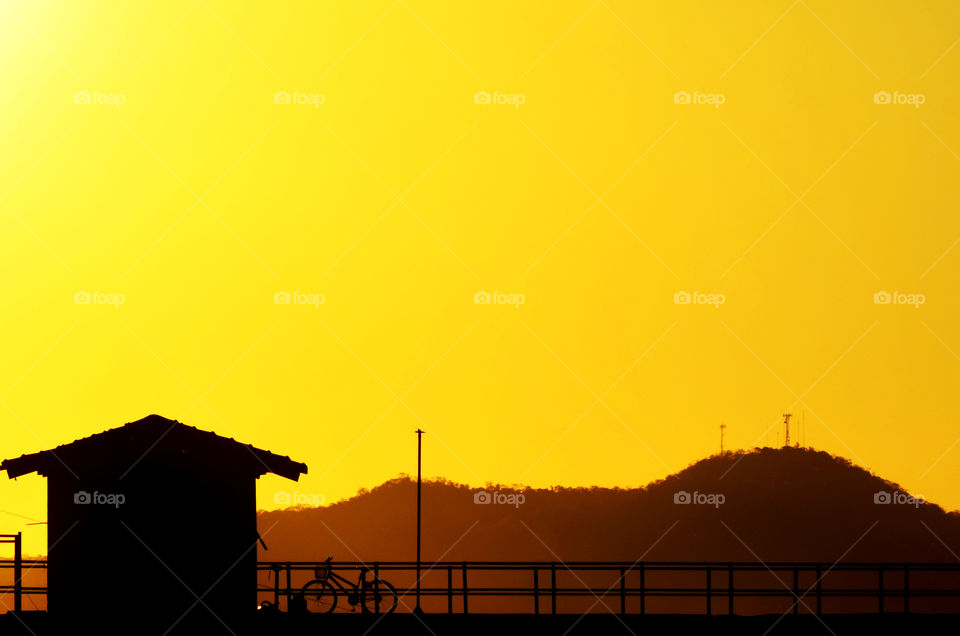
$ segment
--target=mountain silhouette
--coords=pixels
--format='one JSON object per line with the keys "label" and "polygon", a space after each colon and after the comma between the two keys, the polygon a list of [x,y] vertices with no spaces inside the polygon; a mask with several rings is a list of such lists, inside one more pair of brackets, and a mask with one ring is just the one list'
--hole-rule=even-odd
{"label": "mountain silhouette", "polygon": [[[565,488],[537,489],[487,484],[486,493],[498,492],[501,503],[475,504],[476,488],[441,480],[423,483],[423,560],[510,560],[727,561],[912,561],[953,562],[960,551],[960,512],[947,512],[933,503],[911,502],[902,488],[840,458],[812,449],[784,447],[729,453],[706,458],[669,477],[640,488]],[[260,560],[317,560],[333,554],[337,560],[413,560],[415,543],[415,481],[403,476],[330,506],[258,512],[258,524],[271,549],[259,553]],[[701,502],[674,503],[680,492]],[[878,492],[889,495],[891,503],[877,503]],[[522,495],[508,504],[509,495]]]}

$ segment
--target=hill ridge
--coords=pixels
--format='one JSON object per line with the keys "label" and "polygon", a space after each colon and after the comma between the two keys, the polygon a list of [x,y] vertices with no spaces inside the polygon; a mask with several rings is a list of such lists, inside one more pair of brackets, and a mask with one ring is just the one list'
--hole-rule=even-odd
{"label": "hill ridge", "polygon": [[[441,478],[423,482],[424,558],[463,560],[632,560],[646,552],[650,560],[815,560],[953,561],[960,552],[960,514],[914,498],[899,486],[847,460],[813,448],[762,448],[711,455],[669,476],[636,488],[566,487],[537,488],[491,483],[479,488]],[[415,519],[415,482],[404,474],[328,506],[258,512],[261,534],[270,528],[268,543],[277,548],[260,554],[261,559],[314,560],[332,554],[341,559],[406,560],[413,558]]]}

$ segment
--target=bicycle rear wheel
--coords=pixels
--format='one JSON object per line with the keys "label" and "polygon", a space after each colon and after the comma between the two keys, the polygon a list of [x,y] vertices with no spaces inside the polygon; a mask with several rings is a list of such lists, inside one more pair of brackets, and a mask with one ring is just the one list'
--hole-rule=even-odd
{"label": "bicycle rear wheel", "polygon": [[366,582],[362,595],[363,599],[362,608],[362,612],[373,614],[379,613],[388,614],[393,612],[397,607],[399,598],[395,588],[388,582],[382,579],[377,578]]}
{"label": "bicycle rear wheel", "polygon": [[337,606],[338,596],[336,589],[326,580],[320,579],[314,579],[305,584],[301,589],[301,593],[306,603],[307,610],[313,613],[332,613]]}

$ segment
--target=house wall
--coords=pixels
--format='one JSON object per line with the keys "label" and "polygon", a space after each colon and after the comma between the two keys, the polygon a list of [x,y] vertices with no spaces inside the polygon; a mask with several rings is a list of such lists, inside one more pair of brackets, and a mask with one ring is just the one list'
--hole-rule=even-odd
{"label": "house wall", "polygon": [[[256,609],[256,546],[255,477],[224,475],[223,467],[195,466],[187,471],[154,463],[139,467],[121,480],[113,476],[127,470],[101,466],[81,473],[80,481],[64,471],[48,476],[49,611],[60,616],[97,616],[136,620],[140,625],[146,617],[162,633],[177,620],[182,627],[194,623],[240,622]],[[75,504],[74,496],[80,490],[100,500]]]}

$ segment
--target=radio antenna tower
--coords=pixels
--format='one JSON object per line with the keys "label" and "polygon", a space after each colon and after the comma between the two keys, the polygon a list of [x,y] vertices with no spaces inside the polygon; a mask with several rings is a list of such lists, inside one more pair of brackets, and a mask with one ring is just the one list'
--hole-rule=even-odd
{"label": "radio antenna tower", "polygon": [[724,452],[724,431],[726,427],[725,423],[720,423],[720,454],[722,455]]}
{"label": "radio antenna tower", "polygon": [[789,447],[790,445],[790,436],[789,421],[792,416],[793,415],[789,413],[783,414],[784,419],[785,431],[785,435],[784,446]]}

